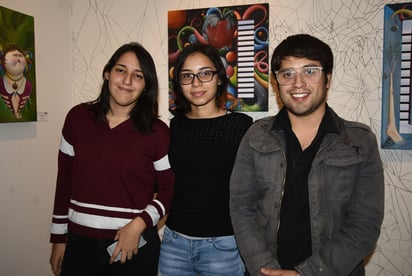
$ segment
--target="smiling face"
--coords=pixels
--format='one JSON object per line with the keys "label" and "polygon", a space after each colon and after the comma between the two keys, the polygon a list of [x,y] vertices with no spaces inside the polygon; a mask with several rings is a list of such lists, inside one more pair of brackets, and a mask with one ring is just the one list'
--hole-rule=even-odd
{"label": "smiling face", "polygon": [[108,81],[108,85],[110,93],[110,105],[111,109],[126,109],[130,111],[133,107],[138,99],[143,93],[145,86],[145,79],[139,61],[133,52],[125,52],[118,60],[114,67],[110,71],[105,73],[105,77]]}
{"label": "smiling face", "polygon": [[[305,116],[317,114],[323,116],[325,109],[325,105],[327,98],[327,92],[330,87],[331,79],[331,74],[326,75],[322,71],[322,75],[318,81],[313,83],[305,83],[298,73],[294,82],[289,85],[278,85],[281,100],[288,110],[289,114],[296,116]],[[290,57],[282,58],[281,65],[281,69],[294,68],[300,68],[310,66],[321,66],[320,61],[315,61],[305,58]]]}
{"label": "smiling face", "polygon": [[[216,74],[214,74],[212,80],[209,82],[202,82],[195,76],[191,84],[181,85],[182,92],[184,96],[191,104],[192,108],[199,107],[216,107],[216,99],[217,87],[219,82],[218,78]],[[208,57],[201,53],[193,53],[187,57],[180,71],[180,74],[197,74],[203,71],[216,71],[216,68],[213,63]]]}
{"label": "smiling face", "polygon": [[7,52],[4,58],[4,63],[6,71],[11,75],[9,76],[18,76],[22,75],[27,65],[26,60],[23,54],[17,50],[13,50],[8,52]]}

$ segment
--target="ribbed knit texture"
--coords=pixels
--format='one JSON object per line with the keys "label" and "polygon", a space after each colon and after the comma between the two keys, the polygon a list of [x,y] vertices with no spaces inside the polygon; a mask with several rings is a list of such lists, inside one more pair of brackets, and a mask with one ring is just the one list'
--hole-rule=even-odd
{"label": "ribbed knit texture", "polygon": [[169,152],[169,158],[172,168],[176,174],[175,189],[170,213],[166,224],[170,228],[184,234],[197,237],[207,237],[233,235],[229,211],[229,181],[238,146],[244,134],[252,123],[252,119],[247,115],[240,113],[230,113],[224,116],[208,119],[173,118],[171,122],[171,144]]}

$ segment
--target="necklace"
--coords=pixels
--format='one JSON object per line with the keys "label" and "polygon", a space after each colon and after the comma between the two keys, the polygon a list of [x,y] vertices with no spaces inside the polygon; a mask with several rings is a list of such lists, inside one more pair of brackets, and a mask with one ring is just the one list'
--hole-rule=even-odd
{"label": "necklace", "polygon": [[14,82],[12,85],[12,87],[15,91],[18,87],[18,83],[17,82],[21,80],[23,78],[24,74],[22,74],[19,78],[15,79],[14,80],[6,70],[6,75],[10,80]]}
{"label": "necklace", "polygon": [[[24,91],[26,84],[26,80],[24,77],[23,80],[17,89],[13,89],[8,82],[7,78],[3,77],[2,82],[3,80],[5,91],[9,94],[21,95]],[[0,94],[2,93],[1,91]]]}

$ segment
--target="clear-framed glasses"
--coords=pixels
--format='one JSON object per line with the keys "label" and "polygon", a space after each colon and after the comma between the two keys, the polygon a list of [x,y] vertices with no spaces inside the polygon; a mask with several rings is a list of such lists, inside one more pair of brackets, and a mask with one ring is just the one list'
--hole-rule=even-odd
{"label": "clear-framed glasses", "polygon": [[213,78],[217,71],[207,70],[202,70],[195,74],[186,72],[180,74],[179,77],[179,83],[183,85],[188,85],[193,83],[195,77],[197,77],[198,80],[203,83],[212,81]]}
{"label": "clear-framed glasses", "polygon": [[294,83],[296,79],[298,69],[300,72],[300,77],[303,82],[308,83],[312,83],[316,82],[320,80],[321,74],[323,67],[317,66],[305,66],[307,67],[297,68],[289,68],[281,69],[275,72],[276,78],[280,86],[281,85],[289,85]]}

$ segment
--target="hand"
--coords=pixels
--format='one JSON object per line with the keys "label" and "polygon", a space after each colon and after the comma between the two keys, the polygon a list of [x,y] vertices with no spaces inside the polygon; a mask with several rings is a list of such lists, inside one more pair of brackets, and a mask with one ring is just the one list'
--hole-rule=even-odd
{"label": "hand", "polygon": [[120,261],[122,264],[126,262],[126,259],[131,260],[133,256],[138,253],[138,246],[140,239],[142,233],[146,227],[145,221],[139,217],[137,217],[124,226],[118,230],[114,239],[119,242],[118,243],[111,257],[109,262],[113,263],[118,254],[122,251],[121,259]]}
{"label": "hand", "polygon": [[261,273],[266,276],[299,276],[299,274],[297,271],[293,270],[274,270],[265,268],[261,268]]}
{"label": "hand", "polygon": [[61,272],[61,267],[66,245],[65,243],[53,243],[52,245],[52,249],[50,258],[49,262],[50,262],[53,273],[55,276],[59,276]]}

